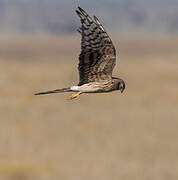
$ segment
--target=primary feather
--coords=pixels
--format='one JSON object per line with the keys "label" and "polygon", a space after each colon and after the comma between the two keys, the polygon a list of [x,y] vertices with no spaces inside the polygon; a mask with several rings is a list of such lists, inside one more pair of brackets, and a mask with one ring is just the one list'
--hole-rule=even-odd
{"label": "primary feather", "polygon": [[116,54],[114,46],[110,38],[104,29],[104,28],[96,16],[94,16],[94,20],[81,8],[79,6],[76,12],[80,18],[81,22],[80,32],[82,37],[81,42],[81,52],[79,56],[79,63],[78,67],[79,73],[79,85],[82,85],[86,83],[91,82],[109,79],[113,78],[112,77],[112,71],[115,65],[116,59]]}

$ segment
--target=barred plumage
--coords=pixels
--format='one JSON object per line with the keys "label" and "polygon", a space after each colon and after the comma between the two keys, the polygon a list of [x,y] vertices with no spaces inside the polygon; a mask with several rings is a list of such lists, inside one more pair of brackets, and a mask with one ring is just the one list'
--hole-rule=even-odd
{"label": "barred plumage", "polygon": [[65,92],[69,92],[73,91],[78,93],[71,96],[71,99],[78,97],[82,93],[111,92],[109,91],[119,90],[123,92],[125,88],[125,84],[123,80],[119,78],[112,77],[112,72],[114,67],[116,63],[116,51],[114,46],[110,38],[106,32],[104,28],[96,16],[92,18],[81,8],[79,6],[76,12],[80,18],[81,22],[81,27],[77,31],[82,35],[81,44],[81,52],[79,56],[79,63],[78,67],[79,73],[79,82],[78,86],[72,86],[68,88],[64,88],[51,91],[37,93],[34,95],[38,95],[47,94]]}
{"label": "barred plumage", "polygon": [[94,16],[94,21],[82,8],[78,7],[76,11],[81,20],[82,27],[81,25],[80,30],[80,32],[82,37],[81,44],[81,53],[79,57],[79,67],[78,65],[79,73],[79,85],[82,85],[89,82],[102,80],[111,79],[112,77],[112,71],[115,65],[116,59],[116,54],[114,46],[110,38],[106,32],[96,16]]}

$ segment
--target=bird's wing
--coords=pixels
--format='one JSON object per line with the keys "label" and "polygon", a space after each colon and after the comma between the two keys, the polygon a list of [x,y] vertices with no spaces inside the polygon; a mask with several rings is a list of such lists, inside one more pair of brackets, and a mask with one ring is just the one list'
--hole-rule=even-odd
{"label": "bird's wing", "polygon": [[80,32],[82,37],[81,42],[81,52],[79,56],[79,63],[78,67],[79,73],[79,85],[81,85],[90,82],[104,80],[111,79],[112,75],[112,71],[115,65],[116,61],[116,53],[115,48],[110,38],[104,29],[102,25],[96,16],[95,15],[93,20],[82,8],[78,7],[77,11],[76,12],[80,18],[81,22],[81,26],[78,31]]}

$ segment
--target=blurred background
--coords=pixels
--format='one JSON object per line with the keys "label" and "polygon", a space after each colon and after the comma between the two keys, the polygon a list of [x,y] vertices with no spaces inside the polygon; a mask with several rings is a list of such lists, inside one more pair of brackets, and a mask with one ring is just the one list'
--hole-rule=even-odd
{"label": "blurred background", "polygon": [[[128,180],[178,180],[178,69],[178,0],[172,0],[79,0],[0,0],[0,87],[1,91],[0,98],[0,180],[55,180],[59,179],[68,180],[106,180],[110,179],[115,180],[121,179]],[[105,94],[96,94],[82,95],[72,101],[68,100],[71,93],[42,96],[37,97],[32,94],[39,91],[48,90],[70,86],[78,83],[78,56],[80,52],[80,35],[76,31],[80,23],[75,11],[78,4],[90,14],[98,17],[106,29],[117,49],[117,64],[114,70],[114,76],[123,78],[126,83],[126,88],[123,94],[116,92]]]}

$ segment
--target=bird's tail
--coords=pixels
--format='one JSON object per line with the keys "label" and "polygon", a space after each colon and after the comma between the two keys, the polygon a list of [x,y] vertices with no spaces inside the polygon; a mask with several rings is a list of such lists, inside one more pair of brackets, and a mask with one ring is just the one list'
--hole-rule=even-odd
{"label": "bird's tail", "polygon": [[70,87],[66,88],[63,88],[50,91],[48,91],[36,93],[33,95],[40,95],[49,94],[56,93],[69,92],[71,91]]}

